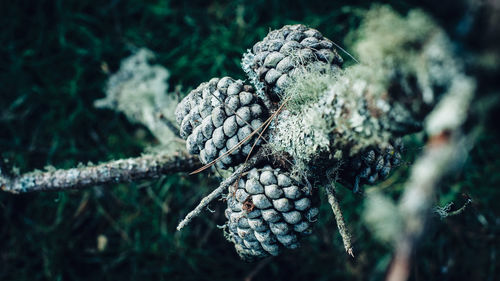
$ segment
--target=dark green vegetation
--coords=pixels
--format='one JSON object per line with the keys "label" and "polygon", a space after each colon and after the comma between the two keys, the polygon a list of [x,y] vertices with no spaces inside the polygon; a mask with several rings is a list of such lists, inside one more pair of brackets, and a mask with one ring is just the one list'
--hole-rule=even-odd
{"label": "dark green vegetation", "polygon": [[[148,47],[158,55],[158,62],[171,70],[170,86],[183,85],[182,93],[215,76],[227,75],[244,78],[239,63],[242,53],[271,29],[290,23],[303,23],[317,28],[326,36],[348,48],[350,40],[344,40],[349,31],[355,29],[365,8],[369,7],[371,1],[295,1],[276,1],[199,1],[172,3],[164,1],[4,1],[0,3],[0,154],[24,172],[50,164],[59,167],[71,167],[80,162],[108,160],[137,155],[155,141],[144,128],[132,125],[120,114],[93,108],[93,101],[104,96],[102,89],[109,73],[116,70],[121,60],[137,47]],[[360,221],[363,198],[341,188],[340,193],[346,218],[354,234],[356,257],[353,261],[345,253],[328,204],[323,204],[316,232],[303,242],[301,248],[265,262],[265,266],[243,263],[215,225],[223,223],[223,204],[212,204],[213,214],[206,212],[178,234],[175,230],[178,221],[218,183],[203,176],[178,176],[165,177],[157,181],[95,187],[89,190],[16,196],[0,193],[0,280],[132,280],[241,280],[254,274],[255,279],[292,280],[380,280],[391,258],[391,247],[377,243]],[[417,260],[412,276],[413,280],[493,280],[498,271],[498,208],[500,176],[499,135],[491,126],[486,128],[461,171],[443,183],[437,202],[441,205],[454,201],[457,207],[466,200],[460,195],[466,192],[475,202],[463,215],[434,222],[415,256]],[[452,34],[461,12],[459,4],[452,10],[426,3],[429,9]],[[377,187],[398,198],[409,166],[404,165],[391,178]],[[421,141],[413,140],[407,147],[407,162],[411,162],[421,146]],[[393,7],[403,12],[416,5],[394,1]],[[99,250],[97,242],[105,237],[107,245]]]}

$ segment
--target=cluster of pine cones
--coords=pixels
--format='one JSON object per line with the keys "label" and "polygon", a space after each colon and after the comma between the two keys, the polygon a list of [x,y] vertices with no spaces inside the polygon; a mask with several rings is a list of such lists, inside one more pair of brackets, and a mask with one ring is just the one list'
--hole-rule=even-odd
{"label": "cluster of pine cones", "polygon": [[[215,78],[200,85],[186,96],[179,104],[175,112],[181,135],[186,141],[187,150],[192,154],[198,154],[202,164],[215,164],[218,169],[235,168],[257,150],[262,140],[258,137],[274,108],[279,102],[293,72],[299,69],[316,64],[334,69],[340,68],[342,59],[334,48],[333,42],[323,36],[319,31],[300,25],[290,25],[270,32],[263,40],[255,44],[243,59],[244,69],[254,86],[229,77]],[[310,234],[318,213],[318,201],[312,189],[292,178],[289,172],[281,169],[270,163],[265,163],[243,174],[237,182],[229,188],[226,198],[227,203],[225,233],[228,240],[234,243],[237,252],[244,260],[252,260],[272,255],[278,255],[283,248],[293,249],[298,248],[300,237]],[[356,191],[361,184],[372,183],[387,176],[392,166],[399,162],[399,147],[394,145],[391,151],[371,149],[349,162],[344,182],[350,183]]]}

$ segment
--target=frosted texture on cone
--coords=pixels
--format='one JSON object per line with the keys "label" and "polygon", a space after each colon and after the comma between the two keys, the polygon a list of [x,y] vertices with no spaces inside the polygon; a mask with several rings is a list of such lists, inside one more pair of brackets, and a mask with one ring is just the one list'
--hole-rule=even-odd
{"label": "frosted texture on cone", "polygon": [[271,255],[276,256],[283,248],[294,249],[298,247],[300,237],[311,234],[313,224],[316,220],[319,211],[309,190],[293,181],[288,174],[277,169],[266,166],[261,169],[253,168],[239,180],[238,186],[234,185],[230,187],[227,202],[228,206],[225,212],[227,220],[227,238],[234,243],[237,252],[244,260],[253,260]]}
{"label": "frosted texture on cone", "polygon": [[[237,145],[241,141],[251,134],[254,130],[259,128],[267,116],[267,112],[260,99],[255,95],[253,86],[246,85],[240,80],[235,80],[229,77],[220,78],[214,78],[200,85],[183,99],[176,108],[176,120],[180,127],[180,136],[186,140],[186,147],[190,154],[198,154],[202,163],[206,165]],[[257,137],[257,133],[232,153],[217,162],[217,167],[225,168],[234,166],[242,162],[250,152]]]}
{"label": "frosted texture on cone", "polygon": [[280,29],[271,31],[263,40],[255,44],[243,57],[242,66],[249,77],[260,92],[267,92],[273,99],[279,99],[284,89],[289,82],[290,77],[294,71],[305,66],[311,66],[315,64],[322,67],[330,67],[336,69],[340,67],[343,61],[335,49],[333,42],[326,38],[317,30],[301,25],[287,25]]}

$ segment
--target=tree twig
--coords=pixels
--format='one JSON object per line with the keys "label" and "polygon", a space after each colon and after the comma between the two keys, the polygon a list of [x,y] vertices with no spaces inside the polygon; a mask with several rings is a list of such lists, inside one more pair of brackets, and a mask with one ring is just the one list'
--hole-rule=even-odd
{"label": "tree twig", "polygon": [[438,146],[428,147],[424,153],[414,165],[412,172],[399,205],[402,217],[404,219],[403,232],[397,236],[395,255],[389,269],[386,281],[404,281],[408,279],[411,268],[411,255],[419,238],[423,233],[429,210],[432,206],[432,199],[434,195],[437,183],[443,175],[443,169],[449,162],[454,147],[444,143]]}
{"label": "tree twig", "polygon": [[4,171],[0,171],[0,187],[4,191],[16,194],[43,191],[59,191],[71,189],[78,189],[94,185],[132,181],[132,180],[149,179],[172,173],[189,171],[200,165],[199,159],[195,156],[178,153],[170,155],[163,154],[145,155],[139,157],[112,161],[96,165],[91,165],[68,169],[61,169],[50,171],[35,171],[15,176],[9,175]]}
{"label": "tree twig", "polygon": [[454,203],[452,202],[448,204],[443,207],[437,206],[433,209],[433,212],[441,218],[439,219],[444,219],[448,217],[459,215],[464,212],[467,208],[472,202],[472,199],[468,198],[467,198],[466,202],[458,209],[454,211],[450,211]]}
{"label": "tree twig", "polygon": [[399,211],[403,220],[402,231],[396,238],[395,244],[396,248],[393,260],[389,268],[386,280],[391,281],[404,281],[409,278],[411,266],[411,256],[418,243],[419,238],[423,235],[427,221],[433,205],[433,198],[439,183],[445,175],[449,173],[453,164],[461,161],[466,155],[474,139],[474,134],[469,138],[460,130],[466,119],[469,107],[472,100],[475,87],[474,83],[464,78],[458,77],[452,81],[450,89],[432,112],[428,115],[426,129],[431,136],[423,153],[413,165],[410,176],[405,186],[405,190],[399,202]]}
{"label": "tree twig", "polygon": [[224,191],[226,189],[232,184],[237,181],[241,174],[251,169],[260,159],[260,154],[257,154],[246,162],[242,164],[236,169],[234,173],[223,181],[219,186],[219,187],[214,190],[208,195],[202,199],[198,205],[192,211],[188,213],[182,221],[178,224],[177,229],[179,231],[187,225],[194,217],[198,216],[205,207],[212,201],[216,198],[220,196]]}
{"label": "tree twig", "polygon": [[351,241],[351,235],[345,223],[342,213],[334,188],[332,183],[325,188],[329,204],[330,204],[336,220],[337,226],[341,235],[346,252],[351,256],[354,257],[354,253]]}

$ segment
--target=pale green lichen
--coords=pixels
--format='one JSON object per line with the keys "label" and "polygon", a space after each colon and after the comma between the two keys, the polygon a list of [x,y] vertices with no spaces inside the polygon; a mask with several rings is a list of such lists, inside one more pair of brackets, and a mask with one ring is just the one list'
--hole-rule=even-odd
{"label": "pale green lichen", "polygon": [[291,155],[295,160],[299,170],[307,170],[307,167],[311,160],[323,153],[330,153],[330,138],[328,134],[331,127],[321,115],[322,113],[309,108],[298,115],[292,114],[286,110],[281,113],[277,120],[273,124],[271,129],[273,133],[270,134],[269,143],[272,149],[277,152],[285,152]]}
{"label": "pale green lichen", "polygon": [[423,118],[427,112],[451,86],[464,76],[461,66],[453,56],[453,50],[450,42],[443,31],[422,11],[410,11],[406,17],[402,17],[386,6],[379,6],[368,11],[365,19],[360,28],[354,35],[356,42],[353,47],[361,63],[350,67],[343,71],[330,72],[318,66],[312,66],[295,72],[291,77],[290,83],[285,90],[286,110],[278,116],[271,127],[270,145],[275,151],[289,153],[296,162],[296,169],[310,171],[327,157],[333,161],[339,161],[333,155],[340,150],[347,156],[353,156],[369,146],[385,147],[394,136],[413,132],[422,127]]}
{"label": "pale green lichen", "polygon": [[381,72],[374,72],[375,76],[385,72],[383,76],[390,77],[397,76],[401,77],[400,81],[404,82],[401,86],[404,93],[411,92],[415,86],[411,84],[412,80],[404,79],[414,77],[421,93],[424,104],[432,104],[441,93],[437,87],[447,87],[456,74],[462,71],[461,66],[454,57],[452,45],[445,33],[427,14],[420,10],[411,10],[405,18],[401,16],[387,6],[379,6],[368,11],[362,24],[358,30],[350,36],[356,38],[354,46],[355,53],[363,64],[371,66],[377,66]]}
{"label": "pale green lichen", "polygon": [[356,55],[361,62],[367,64],[378,64],[383,61],[386,66],[395,67],[400,67],[400,62],[408,60],[407,53],[412,53],[418,55],[419,46],[423,45],[431,33],[439,29],[434,21],[421,10],[413,10],[408,13],[407,17],[403,17],[397,13],[388,6],[375,6],[368,10],[359,29],[349,36],[356,37],[356,42],[354,48]]}
{"label": "pale green lichen", "polygon": [[262,99],[267,99],[267,97],[264,91],[265,86],[263,82],[260,81],[258,76],[257,74],[252,68],[254,57],[255,56],[249,48],[246,53],[243,54],[242,60],[241,62],[241,66],[243,70],[249,78],[250,81],[254,87],[256,91],[256,94]]}
{"label": "pale green lichen", "polygon": [[330,134],[332,126],[324,115],[324,111],[317,110],[317,104],[324,94],[337,80],[340,72],[338,69],[334,70],[329,67],[320,64],[298,68],[290,77],[290,82],[287,88],[284,89],[284,95],[281,100],[286,100],[286,108],[271,125],[271,130],[275,132],[270,134],[270,145],[273,150],[277,152],[285,152],[291,155],[295,160],[295,170],[306,171],[311,159],[313,159],[320,154],[330,154],[331,139]]}
{"label": "pale green lichen", "polygon": [[109,108],[124,113],[131,122],[138,123],[145,125],[160,142],[165,145],[165,149],[170,149],[174,150],[181,147],[177,141],[175,119],[174,113],[177,103],[175,96],[167,93],[168,87],[167,80],[169,76],[168,70],[162,66],[150,64],[155,56],[149,49],[139,49],[129,57],[125,58],[122,62],[119,70],[109,78],[106,87],[106,97],[95,102],[95,106],[101,108]]}
{"label": "pale green lichen", "polygon": [[311,66],[303,67],[296,70],[290,77],[290,85],[284,90],[284,94],[281,100],[287,100],[286,108],[293,113],[300,113],[306,106],[317,102],[328,88],[332,85],[332,81],[336,80],[340,73],[339,69],[333,69],[327,65],[313,65]]}

